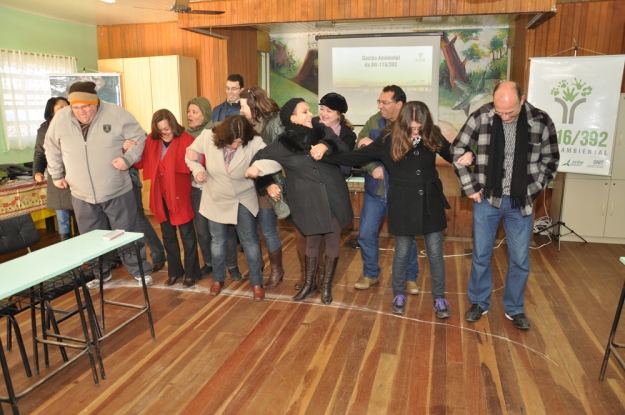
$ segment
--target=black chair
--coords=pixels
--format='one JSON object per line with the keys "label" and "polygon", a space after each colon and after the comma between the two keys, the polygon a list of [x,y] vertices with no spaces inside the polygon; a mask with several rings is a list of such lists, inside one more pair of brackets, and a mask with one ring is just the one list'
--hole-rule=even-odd
{"label": "black chair", "polygon": [[[40,241],[39,234],[30,215],[26,214],[0,220],[0,254],[6,254],[24,250],[31,253],[31,247]],[[0,316],[5,316],[7,319],[7,350],[12,350],[12,332],[14,329],[16,339],[28,378],[32,376],[30,365],[25,350],[22,336],[16,319],[16,315],[30,308],[30,293],[27,291],[19,294],[7,299],[0,301]]]}

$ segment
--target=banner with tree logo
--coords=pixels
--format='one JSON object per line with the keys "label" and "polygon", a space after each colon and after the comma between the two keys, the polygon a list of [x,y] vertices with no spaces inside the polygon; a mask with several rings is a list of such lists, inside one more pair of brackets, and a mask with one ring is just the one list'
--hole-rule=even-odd
{"label": "banner with tree logo", "polygon": [[613,147],[618,110],[620,89],[625,61],[625,55],[609,55],[611,56],[535,58],[531,58],[528,94],[528,101],[533,105],[548,113],[552,119],[557,130],[560,158],[558,171],[596,175],[610,175]]}

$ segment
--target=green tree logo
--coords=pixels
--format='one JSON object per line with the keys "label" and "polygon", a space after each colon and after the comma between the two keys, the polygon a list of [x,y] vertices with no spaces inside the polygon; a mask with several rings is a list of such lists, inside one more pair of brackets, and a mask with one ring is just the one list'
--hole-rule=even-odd
{"label": "green tree logo", "polygon": [[[570,84],[568,80],[563,80],[558,83],[557,87],[552,88],[551,93],[555,97],[554,101],[560,104],[563,109],[562,124],[573,124],[575,111],[578,106],[586,102],[586,97],[592,93],[592,87],[574,77],[574,81]],[[570,109],[567,103],[571,103]]]}

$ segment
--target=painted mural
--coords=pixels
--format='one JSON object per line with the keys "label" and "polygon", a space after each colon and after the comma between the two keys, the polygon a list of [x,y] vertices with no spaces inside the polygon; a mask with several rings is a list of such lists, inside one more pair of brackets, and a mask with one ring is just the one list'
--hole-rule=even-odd
{"label": "painted mural", "polygon": [[479,29],[446,30],[441,39],[441,61],[439,69],[439,125],[448,139],[452,140],[463,125],[469,114],[484,104],[492,101],[492,92],[496,84],[507,79],[508,61],[508,29]]}
{"label": "painted mural", "polygon": [[[441,39],[441,60],[439,70],[439,125],[448,139],[453,140],[471,112],[492,100],[492,92],[496,84],[507,78],[508,64],[508,29],[494,28],[475,28],[445,30]],[[317,46],[314,34],[299,33],[271,37],[270,74],[271,95],[280,106],[293,97],[302,97],[310,104],[312,112],[317,113],[318,94]]]}

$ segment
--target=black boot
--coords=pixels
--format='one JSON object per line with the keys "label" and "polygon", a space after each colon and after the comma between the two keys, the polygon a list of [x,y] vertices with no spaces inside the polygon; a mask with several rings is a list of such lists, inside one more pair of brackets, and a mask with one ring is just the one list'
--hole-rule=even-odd
{"label": "black boot", "polygon": [[305,253],[303,252],[297,251],[299,263],[300,265],[300,277],[299,281],[295,284],[294,289],[299,290],[303,287],[305,280]]}
{"label": "black boot", "polygon": [[322,291],[322,286],[324,278],[324,273],[326,256],[323,253],[322,257],[322,261],[319,263],[317,272],[316,283],[317,287],[317,291],[320,292]]}
{"label": "black boot", "polygon": [[61,242],[67,240],[71,238],[71,233],[64,233],[66,234],[60,233],[59,236]]}
{"label": "black boot", "polygon": [[313,293],[316,289],[316,282],[315,280],[318,262],[318,257],[311,257],[305,256],[305,279],[304,284],[298,293],[293,297],[293,301],[300,301],[305,299],[309,294]]}
{"label": "black boot", "polygon": [[333,276],[334,276],[338,260],[338,257],[334,258],[324,257],[324,273],[321,291],[322,293],[321,299],[324,304],[329,304],[333,301],[331,292]]}

